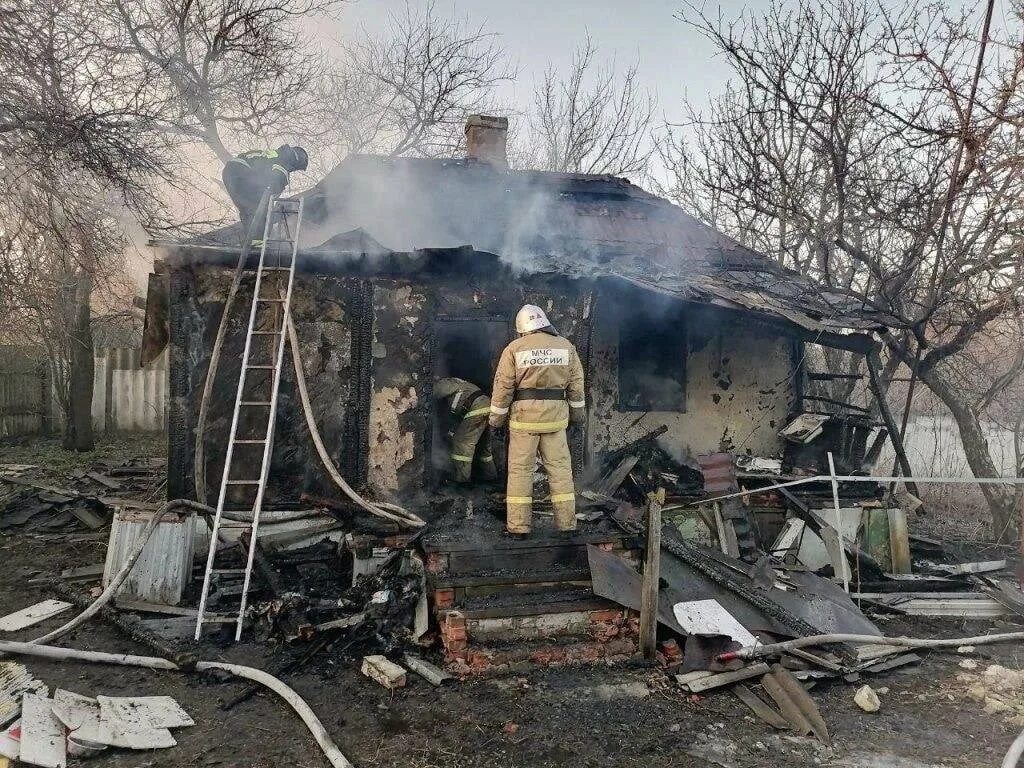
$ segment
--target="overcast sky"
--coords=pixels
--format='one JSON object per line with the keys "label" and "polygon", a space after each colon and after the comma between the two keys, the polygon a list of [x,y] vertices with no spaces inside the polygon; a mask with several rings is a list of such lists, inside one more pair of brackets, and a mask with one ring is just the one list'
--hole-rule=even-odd
{"label": "overcast sky", "polygon": [[[460,17],[499,35],[501,44],[519,71],[518,79],[500,94],[502,99],[521,106],[529,102],[534,84],[549,64],[561,69],[570,62],[573,49],[589,34],[599,48],[599,58],[604,61],[615,59],[622,67],[636,61],[643,84],[657,95],[661,112],[670,119],[678,119],[682,113],[679,105],[684,94],[701,102],[708,93],[720,89],[729,75],[723,61],[713,58],[711,46],[674,16],[683,6],[682,0],[588,0],[582,3],[565,0],[436,0],[436,15]],[[324,37],[342,37],[359,33],[361,27],[373,33],[386,27],[389,14],[405,12],[406,0],[355,0],[342,10],[340,19]],[[764,10],[769,0],[724,0],[708,6],[709,10],[720,6],[725,18],[734,18],[745,8]],[[413,2],[415,8],[423,3]]]}

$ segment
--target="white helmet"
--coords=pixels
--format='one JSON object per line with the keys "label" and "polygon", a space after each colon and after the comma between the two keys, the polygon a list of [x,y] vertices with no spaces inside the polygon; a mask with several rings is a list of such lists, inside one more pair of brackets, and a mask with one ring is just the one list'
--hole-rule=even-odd
{"label": "white helmet", "polygon": [[522,334],[530,333],[546,327],[550,326],[551,324],[544,311],[538,306],[528,304],[523,306],[516,315],[515,325],[517,333]]}

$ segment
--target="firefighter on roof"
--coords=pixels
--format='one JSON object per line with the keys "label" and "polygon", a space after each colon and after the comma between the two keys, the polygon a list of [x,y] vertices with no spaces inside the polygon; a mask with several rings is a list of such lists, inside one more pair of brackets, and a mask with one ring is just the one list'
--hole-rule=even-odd
{"label": "firefighter on roof", "polygon": [[491,451],[491,437],[488,425],[488,416],[490,412],[490,398],[471,382],[456,377],[446,377],[435,382],[433,393],[439,408],[442,428],[446,433],[452,479],[459,483],[468,483],[471,479],[474,463],[478,470],[478,476],[485,481],[494,481],[497,475]]}
{"label": "firefighter on roof", "polygon": [[557,333],[540,307],[526,304],[516,316],[516,327],[519,337],[508,345],[502,353],[495,375],[492,391],[490,425],[500,429],[507,424],[509,431],[507,496],[507,531],[514,535],[526,535],[531,529],[533,495],[533,475],[538,454],[548,476],[556,529],[563,531],[575,530],[575,497],[571,463],[566,434],[569,423],[582,423],[585,413],[583,368],[574,345]]}
{"label": "firefighter on roof", "polygon": [[279,195],[288,185],[291,172],[305,170],[308,165],[308,155],[302,147],[293,147],[286,144],[274,150],[253,150],[241,153],[227,162],[222,173],[223,182],[232,201],[238,209],[241,222],[246,228],[253,221],[253,245],[261,245],[266,211],[257,211],[263,192],[268,189],[272,195]]}

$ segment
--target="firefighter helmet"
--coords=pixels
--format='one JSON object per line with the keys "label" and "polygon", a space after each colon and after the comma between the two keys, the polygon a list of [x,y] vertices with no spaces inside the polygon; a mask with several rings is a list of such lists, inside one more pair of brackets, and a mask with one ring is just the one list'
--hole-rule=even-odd
{"label": "firefighter helmet", "polygon": [[307,169],[308,165],[308,154],[304,148],[297,146],[291,146],[286,144],[281,146],[277,149],[277,153],[289,168],[288,171],[303,171]]}
{"label": "firefighter helmet", "polygon": [[523,305],[517,314],[515,322],[516,330],[519,334],[524,334],[533,332],[550,326],[551,324],[543,309],[535,305]]}

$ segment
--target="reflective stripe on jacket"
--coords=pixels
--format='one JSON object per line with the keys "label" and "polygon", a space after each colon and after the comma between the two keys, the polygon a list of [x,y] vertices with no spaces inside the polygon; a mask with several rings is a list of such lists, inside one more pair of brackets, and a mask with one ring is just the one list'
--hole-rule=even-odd
{"label": "reflective stripe on jacket", "polygon": [[[574,345],[565,338],[542,331],[538,331],[517,338],[505,348],[498,363],[492,390],[490,424],[498,428],[508,422],[509,429],[538,433],[555,432],[566,428],[571,420],[575,422],[582,421],[585,405],[583,368]],[[566,399],[514,399],[517,389],[563,390]]]}

